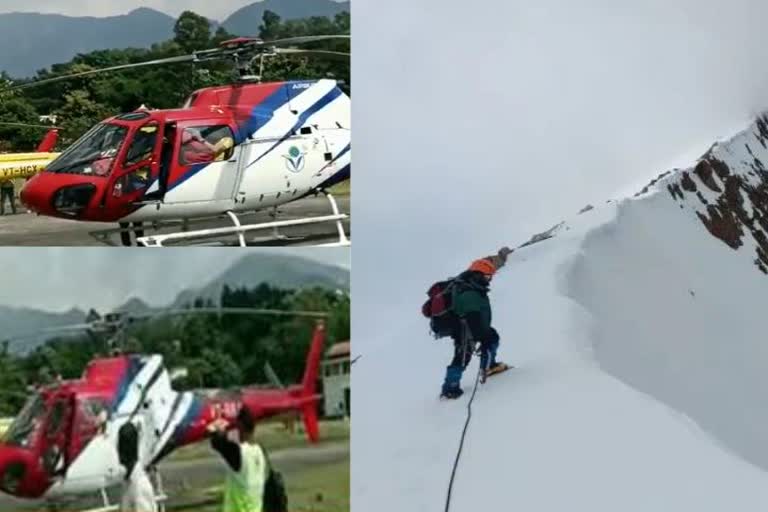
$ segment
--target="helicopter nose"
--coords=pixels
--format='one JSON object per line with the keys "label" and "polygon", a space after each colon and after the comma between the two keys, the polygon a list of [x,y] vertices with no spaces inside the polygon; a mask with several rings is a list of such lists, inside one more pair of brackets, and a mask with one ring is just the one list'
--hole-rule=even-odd
{"label": "helicopter nose", "polygon": [[74,218],[81,216],[96,192],[96,186],[89,182],[77,182],[67,183],[60,179],[41,173],[32,179],[25,185],[20,194],[20,198],[23,204],[36,213],[54,216]]}
{"label": "helicopter nose", "polygon": [[20,193],[20,201],[29,209],[37,213],[46,214],[50,207],[51,192],[45,183],[45,179],[41,179],[39,174],[28,181],[23,187]]}
{"label": "helicopter nose", "polygon": [[28,451],[0,444],[0,491],[13,496],[25,498],[37,498],[43,495],[48,486],[47,479],[34,468],[33,455]]}

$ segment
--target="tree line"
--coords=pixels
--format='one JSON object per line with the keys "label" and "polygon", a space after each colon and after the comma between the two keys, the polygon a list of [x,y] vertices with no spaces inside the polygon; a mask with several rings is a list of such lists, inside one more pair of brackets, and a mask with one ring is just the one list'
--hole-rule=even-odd
{"label": "tree line", "polygon": [[[167,369],[184,368],[187,375],[176,380],[173,387],[180,390],[203,388],[228,388],[269,382],[263,368],[268,361],[284,384],[299,382],[304,370],[305,360],[317,319],[303,317],[223,314],[200,314],[175,317],[161,317],[128,327],[122,349],[127,353],[162,354]],[[52,383],[59,379],[75,379],[80,377],[85,367],[93,358],[109,354],[104,337],[85,335],[51,339],[24,356],[11,354],[6,341],[0,348],[0,417],[16,415],[35,386]],[[350,340],[350,295],[318,287],[296,290],[278,288],[263,284],[253,288],[224,286],[219,303],[223,307],[318,311],[327,312],[325,351],[333,342]],[[186,306],[193,309],[213,306],[213,301],[198,299]]]}
{"label": "tree line", "polygon": [[[23,83],[30,80],[16,80],[0,71],[0,122],[38,124],[41,115],[55,116],[57,125],[61,127],[59,146],[66,147],[97,123],[116,114],[132,111],[144,105],[150,108],[178,108],[193,91],[200,88],[230,83],[234,77],[231,64],[226,62],[209,62],[200,64],[186,63],[134,69],[71,79],[22,90],[2,92],[10,85]],[[221,42],[237,37],[221,27],[212,33],[209,20],[191,11],[184,11],[176,21],[172,39],[152,45],[148,50],[135,48],[100,50],[78,55],[69,62],[54,65],[49,69],[40,70],[31,81],[102,68],[177,56],[215,47]],[[262,79],[267,82],[297,79],[334,78],[344,82],[345,89],[349,92],[350,82],[349,62],[319,57],[274,56],[268,59]],[[314,17],[297,20],[282,20],[275,12],[265,11],[258,36],[266,41],[282,38],[311,35],[350,34],[350,17],[348,12],[337,14],[334,18]],[[44,134],[40,129],[0,126],[0,152],[34,150]],[[349,41],[323,41],[301,46],[307,48],[349,52]]]}

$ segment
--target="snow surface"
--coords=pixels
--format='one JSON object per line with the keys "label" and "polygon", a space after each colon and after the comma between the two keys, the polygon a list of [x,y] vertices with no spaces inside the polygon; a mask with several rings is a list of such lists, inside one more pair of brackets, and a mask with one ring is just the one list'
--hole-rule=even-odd
{"label": "snow surface", "polygon": [[[452,510],[600,511],[690,511],[765,510],[768,505],[768,346],[762,338],[766,276],[754,265],[756,243],[748,231],[738,251],[712,236],[695,213],[707,211],[695,194],[686,192],[684,200],[674,199],[666,186],[680,182],[682,171],[676,171],[639,197],[605,205],[571,218],[552,238],[516,251],[493,282],[494,323],[502,338],[500,358],[519,367],[493,378],[478,391],[454,488]],[[352,506],[355,511],[441,511],[478,364],[475,359],[463,377],[464,397],[454,402],[438,401],[439,389],[452,349],[448,340],[432,341],[418,309],[425,297],[405,295],[401,304],[386,304],[379,333],[352,347],[362,358],[354,365],[355,412],[352,457]],[[749,172],[747,143],[757,157],[768,162],[768,151],[757,141],[755,125],[712,150],[736,172]],[[690,176],[710,204],[718,198],[689,169]],[[455,261],[457,273],[469,262]],[[397,311],[398,322],[384,321]]]}

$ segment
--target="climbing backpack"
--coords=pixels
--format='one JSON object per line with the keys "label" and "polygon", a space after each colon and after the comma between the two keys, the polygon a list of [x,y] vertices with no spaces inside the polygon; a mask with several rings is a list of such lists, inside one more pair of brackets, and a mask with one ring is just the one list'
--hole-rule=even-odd
{"label": "climbing backpack", "polygon": [[440,338],[452,335],[455,330],[458,319],[453,310],[453,289],[457,281],[456,277],[447,280],[436,282],[427,291],[428,298],[422,307],[422,314],[426,317],[430,319],[430,329],[435,338]]}
{"label": "climbing backpack", "polygon": [[288,512],[287,496],[284,481],[281,473],[274,469],[270,461],[266,451],[262,445],[262,449],[267,463],[267,478],[265,482],[263,497],[263,512]]}

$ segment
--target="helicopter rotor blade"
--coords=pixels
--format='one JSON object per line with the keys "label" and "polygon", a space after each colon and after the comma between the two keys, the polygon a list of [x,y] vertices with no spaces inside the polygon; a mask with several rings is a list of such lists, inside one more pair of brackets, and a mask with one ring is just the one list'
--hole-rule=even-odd
{"label": "helicopter rotor blade", "polygon": [[293,55],[300,56],[309,55],[307,56],[315,55],[319,55],[347,60],[348,60],[351,55],[350,53],[346,52],[323,50],[297,49],[291,48],[274,48],[274,53],[282,55]]}
{"label": "helicopter rotor blade", "polygon": [[349,34],[345,35],[329,35],[307,36],[301,36],[261,42],[260,45],[268,47],[289,46],[300,44],[304,44],[334,39],[344,39],[348,40],[352,37]]}
{"label": "helicopter rotor blade", "polygon": [[156,318],[164,316],[181,316],[193,314],[231,314],[254,315],[293,316],[319,318],[326,318],[330,315],[326,312],[310,311],[278,310],[274,309],[245,308],[235,307],[223,307],[219,308],[213,307],[204,307],[202,308],[174,309],[139,315],[129,315],[133,319],[147,319]]}
{"label": "helicopter rotor blade", "polygon": [[32,332],[11,336],[7,340],[16,340],[36,337],[38,336],[53,335],[62,333],[86,331],[92,327],[90,324],[72,324],[74,325],[55,327],[45,328]]}
{"label": "helicopter rotor blade", "polygon": [[46,129],[50,130],[52,129],[59,130],[62,128],[55,126],[51,125],[31,124],[27,123],[7,122],[0,122],[0,126],[6,126],[28,128],[35,128]]}
{"label": "helicopter rotor blade", "polygon": [[[225,43],[219,48],[197,51],[192,54],[172,57],[90,70],[77,73],[72,73],[15,85],[0,89],[0,93],[21,90],[61,81],[115,71],[168,64],[183,63],[197,63],[224,58],[247,53],[251,51],[266,50],[276,50],[282,46],[291,46],[335,39],[350,39],[350,35],[319,35],[317,36],[301,36],[268,41],[254,39],[244,42],[233,40],[233,44],[229,46]],[[329,56],[342,56],[334,54],[341,52],[326,52],[316,51],[313,53],[323,53]]]}
{"label": "helicopter rotor blade", "polygon": [[13,86],[0,90],[2,92],[25,89],[55,82],[103,73],[122,70],[166,64],[194,62],[196,58],[194,54],[190,55],[186,55],[153,60],[142,62],[115,66],[62,75]]}
{"label": "helicopter rotor blade", "polygon": [[22,343],[24,340],[36,338],[50,338],[57,335],[74,334],[82,332],[86,332],[93,327],[89,324],[75,324],[73,325],[47,328],[41,329],[36,331],[2,338],[2,341],[8,342],[9,346],[17,346]]}

